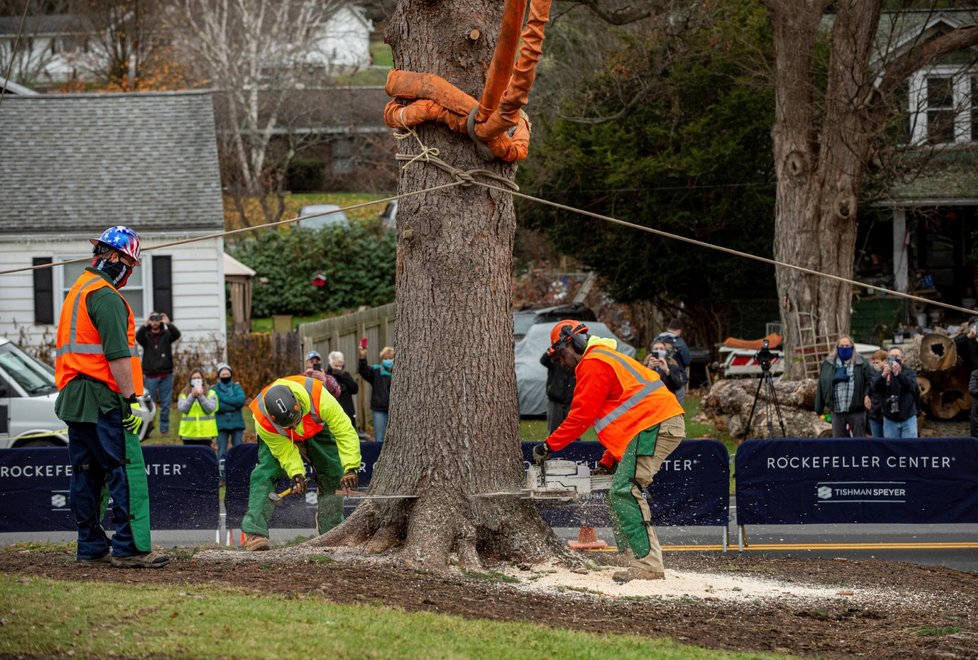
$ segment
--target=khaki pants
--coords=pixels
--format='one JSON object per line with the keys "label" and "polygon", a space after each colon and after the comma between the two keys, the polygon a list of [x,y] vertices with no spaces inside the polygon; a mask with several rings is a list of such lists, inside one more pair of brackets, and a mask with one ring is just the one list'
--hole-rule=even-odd
{"label": "khaki pants", "polygon": [[647,535],[648,553],[638,557],[632,547],[645,548],[645,539],[629,539],[628,543],[619,543],[620,549],[624,544],[624,550],[631,566],[645,570],[660,573],[664,572],[661,548],[651,522],[650,510],[644,493],[661,467],[664,461],[678,446],[685,436],[685,424],[683,414],[662,421],[659,425],[654,448],[652,455],[644,454],[640,450],[635,460],[635,469],[634,480],[631,485],[630,495],[640,512],[644,530],[634,532]]}

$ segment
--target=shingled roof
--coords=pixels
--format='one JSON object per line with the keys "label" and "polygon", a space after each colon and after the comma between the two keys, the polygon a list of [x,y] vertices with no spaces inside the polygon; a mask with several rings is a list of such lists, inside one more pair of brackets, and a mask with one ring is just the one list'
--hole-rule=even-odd
{"label": "shingled roof", "polygon": [[212,101],[209,91],[118,94],[54,94],[4,98],[0,112],[0,234],[21,233],[26,230],[43,233],[92,233],[114,224],[128,224],[140,232],[222,230],[223,212]]}

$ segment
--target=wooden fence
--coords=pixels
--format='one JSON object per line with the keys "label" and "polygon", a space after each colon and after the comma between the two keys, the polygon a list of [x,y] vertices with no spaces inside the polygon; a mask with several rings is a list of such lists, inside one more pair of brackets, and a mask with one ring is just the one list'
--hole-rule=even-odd
{"label": "wooden fence", "polygon": [[329,352],[336,351],[343,353],[347,370],[357,378],[360,388],[356,399],[358,430],[365,431],[369,421],[369,392],[370,386],[357,376],[358,351],[361,338],[367,337],[368,364],[376,364],[379,360],[379,353],[384,346],[393,346],[395,303],[385,305],[319,321],[300,324],[298,330],[301,343],[303,357],[309,350],[317,350],[322,356],[325,365]]}

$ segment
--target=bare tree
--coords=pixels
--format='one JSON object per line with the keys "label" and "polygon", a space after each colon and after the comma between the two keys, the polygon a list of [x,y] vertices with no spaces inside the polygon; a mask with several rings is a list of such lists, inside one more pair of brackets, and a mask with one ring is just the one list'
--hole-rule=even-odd
{"label": "bare tree", "polygon": [[90,40],[90,51],[83,61],[85,68],[98,79],[117,88],[134,91],[142,88],[142,81],[159,58],[168,41],[164,26],[164,4],[159,0],[72,0],[70,4],[71,13],[83,24],[87,26]]}
{"label": "bare tree", "polygon": [[[397,361],[391,398],[390,424],[371,488],[374,493],[416,495],[416,499],[378,500],[362,504],[347,522],[311,543],[327,545],[360,544],[368,551],[384,551],[400,545],[404,562],[442,571],[454,555],[462,566],[479,567],[484,557],[532,559],[559,553],[562,545],[530,504],[514,497],[486,495],[517,491],[525,481],[520,452],[511,313],[511,279],[515,216],[511,195],[474,186],[451,188],[403,199],[398,210],[398,255],[396,283],[396,331]],[[504,4],[494,0],[400,0],[386,33],[398,69],[439,74],[475,98],[480,96]],[[485,168],[512,179],[515,166],[483,161],[471,140],[440,126],[422,125],[417,134],[426,146],[439,149],[442,157],[459,169]],[[399,192],[416,191],[452,181],[446,173],[417,163],[401,171]],[[413,140],[402,140],[401,152],[416,154],[419,147]]]}
{"label": "bare tree", "polygon": [[1,0],[0,5],[0,29],[5,37],[0,49],[0,75],[9,76],[10,80],[28,86],[49,83],[50,69],[62,55],[59,48],[67,37],[61,37],[61,43],[51,37],[54,32],[70,33],[72,40],[79,36],[80,29],[74,20],[65,15],[68,0],[53,0],[40,6],[32,5],[30,0]]}
{"label": "bare tree", "polygon": [[270,147],[281,126],[289,124],[289,95],[309,76],[324,76],[329,73],[319,66],[324,60],[317,50],[318,40],[327,21],[347,0],[312,2],[297,0],[180,0],[175,18],[180,48],[202,67],[204,74],[218,90],[217,106],[223,159],[232,165],[232,174],[226,182],[234,194],[242,222],[247,223],[243,197],[256,195],[267,222],[279,219],[284,209],[281,193],[286,165],[295,153],[288,149],[274,158]]}
{"label": "bare tree", "polygon": [[[875,49],[881,14],[881,0],[807,0],[763,0],[773,25],[775,52],[776,122],[773,131],[777,189],[775,236],[775,256],[778,260],[844,278],[852,278],[857,226],[857,204],[869,165],[877,158],[877,149],[888,120],[894,116],[894,99],[912,72],[930,65],[944,56],[978,43],[978,26],[969,25],[926,40],[916,40],[902,49],[880,54]],[[819,336],[833,337],[849,331],[852,286],[831,279],[809,275],[780,266],[776,271],[786,355],[793,355],[800,341],[800,328],[813,327]],[[824,20],[833,11],[827,72],[820,68],[816,52]],[[785,373],[790,377],[803,375],[801,362],[790,360]]]}

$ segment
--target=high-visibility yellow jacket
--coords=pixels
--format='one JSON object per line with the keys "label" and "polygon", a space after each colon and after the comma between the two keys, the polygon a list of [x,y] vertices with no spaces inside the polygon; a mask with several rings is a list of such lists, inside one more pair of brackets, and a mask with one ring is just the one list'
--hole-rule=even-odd
{"label": "high-visibility yellow jacket", "polygon": [[[215,400],[215,408],[209,413],[204,411],[199,401],[194,400],[188,411],[182,414],[179,427],[179,435],[183,438],[215,438],[218,434],[216,415],[218,396],[215,390],[211,388],[206,396]],[[178,398],[179,402],[188,399],[187,395],[181,392]]]}
{"label": "high-visibility yellow jacket", "polygon": [[[291,376],[278,379],[266,387],[249,405],[254,417],[258,436],[265,444],[290,478],[298,474],[305,474],[300,453],[295,443],[307,440],[326,428],[335,438],[340,461],[344,471],[360,470],[361,462],[359,438],[350,420],[338,402],[322,385],[318,379],[302,376]],[[267,390],[274,385],[285,385],[292,391],[301,408],[302,417],[296,428],[286,429],[274,423],[265,409],[264,396]]]}

